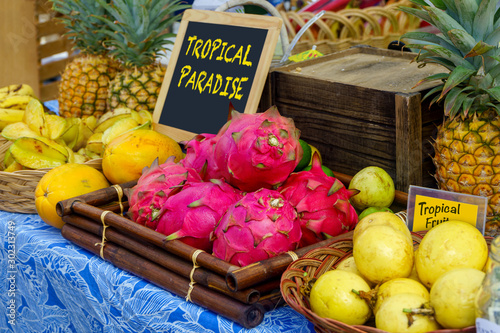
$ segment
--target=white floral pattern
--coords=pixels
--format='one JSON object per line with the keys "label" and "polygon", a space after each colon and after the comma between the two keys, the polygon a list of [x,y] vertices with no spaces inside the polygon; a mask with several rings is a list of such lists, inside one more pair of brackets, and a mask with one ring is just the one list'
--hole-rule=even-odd
{"label": "white floral pattern", "polygon": [[[254,329],[247,330],[239,325],[208,310],[189,302],[140,278],[118,268],[63,238],[59,230],[46,224],[35,214],[19,214],[0,211],[0,253],[1,271],[0,298],[4,307],[0,316],[0,333],[14,332],[18,333],[93,332],[214,332],[219,333],[240,332],[259,333],[290,332],[305,333],[314,332],[313,325],[306,319],[288,306],[278,308],[266,314],[262,323]],[[8,222],[13,220],[15,228],[16,267],[17,271],[15,283],[16,290],[15,303],[17,310],[15,325],[9,324],[7,306],[10,301],[8,275]]]}

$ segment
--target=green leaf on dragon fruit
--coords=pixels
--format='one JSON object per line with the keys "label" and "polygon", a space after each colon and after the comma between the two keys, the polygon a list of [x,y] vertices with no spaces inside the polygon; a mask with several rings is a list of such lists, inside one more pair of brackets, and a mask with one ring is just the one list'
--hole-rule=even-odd
{"label": "green leaf on dragon fruit", "polygon": [[283,129],[280,129],[279,131],[280,137],[284,139],[288,139],[289,138],[289,134],[287,130]]}
{"label": "green leaf on dragon fruit", "polygon": [[346,200],[338,199],[333,206],[340,211],[346,214],[349,212],[350,208],[350,204],[348,200]]}
{"label": "green leaf on dragon fruit", "polygon": [[241,132],[233,132],[232,135],[233,140],[237,143],[240,141],[242,134]]}
{"label": "green leaf on dragon fruit", "polygon": [[466,68],[462,66],[457,66],[449,75],[448,79],[446,81],[442,91],[441,94],[440,98],[443,98],[450,90],[463,82],[467,80],[473,75],[477,72],[476,71],[472,69]]}
{"label": "green leaf on dragon fruit", "polygon": [[194,201],[187,205],[188,208],[195,208],[201,206],[203,202],[202,199],[201,199]]}
{"label": "green leaf on dragon fruit", "polygon": [[327,195],[330,196],[337,192],[339,190],[344,187],[343,183],[337,179],[336,178],[330,189],[329,190]]}

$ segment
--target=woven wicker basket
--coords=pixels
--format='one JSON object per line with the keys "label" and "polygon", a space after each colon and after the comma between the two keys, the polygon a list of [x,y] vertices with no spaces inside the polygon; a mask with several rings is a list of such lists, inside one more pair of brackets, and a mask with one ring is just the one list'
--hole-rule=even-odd
{"label": "woven wicker basket", "polygon": [[[35,205],[35,190],[39,181],[51,168],[44,168],[46,169],[30,170],[22,170],[11,172],[0,171],[0,210],[11,212],[33,214],[37,213]],[[4,138],[0,136],[0,160],[3,165],[3,160],[6,153],[12,143]],[[102,159],[95,159],[87,162],[85,164],[100,170],[102,169]]]}
{"label": "woven wicker basket", "polygon": [[[318,248],[310,251],[299,259],[292,262],[282,276],[280,286],[282,295],[287,304],[292,308],[303,315],[313,323],[317,332],[354,333],[386,333],[388,332],[375,328],[373,320],[363,325],[349,325],[333,319],[320,317],[313,312],[310,307],[308,296],[310,290],[309,283],[312,280],[317,278],[326,272],[334,269],[338,266],[340,262],[352,256],[352,231],[345,236],[345,238],[341,239],[327,247]],[[435,333],[469,333],[476,332],[475,326],[462,329],[444,329],[432,332]],[[415,248],[417,248],[425,232],[412,233]],[[491,238],[487,238],[487,243],[491,242]]]}
{"label": "woven wicker basket", "polygon": [[[337,12],[328,11],[307,30],[294,47],[291,54],[297,54],[309,50],[314,46],[319,51],[325,54],[341,51],[360,44],[381,48],[387,48],[390,42],[398,39],[403,33],[417,29],[422,21],[401,11],[397,7],[402,5],[407,6],[414,6],[411,2],[404,0],[390,2],[384,6],[375,6],[362,9],[357,8],[341,10]],[[282,6],[278,6],[279,13],[282,17],[290,40],[294,38],[297,32],[314,14],[310,12],[303,12],[285,11]]]}

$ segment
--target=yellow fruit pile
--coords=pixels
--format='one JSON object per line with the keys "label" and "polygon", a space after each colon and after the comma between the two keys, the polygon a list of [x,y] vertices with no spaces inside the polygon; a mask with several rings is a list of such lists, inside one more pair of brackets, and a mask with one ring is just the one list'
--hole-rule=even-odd
{"label": "yellow fruit pile", "polygon": [[[108,144],[114,139],[129,131],[138,129],[152,131],[152,114],[147,111],[136,111],[126,108],[119,108],[108,112],[98,118],[91,116],[66,118],[52,113],[46,112],[41,102],[36,98],[32,88],[28,84],[0,87],[0,128],[2,137],[12,142],[2,161],[2,170],[8,172],[19,170],[48,168],[52,168],[69,163],[84,163],[90,160],[102,157]],[[113,165],[113,169],[120,170],[121,164]],[[175,144],[180,151],[179,145]],[[141,168],[148,165],[144,164]]]}
{"label": "yellow fruit pile", "polygon": [[418,250],[414,251],[412,237],[404,222],[391,212],[378,212],[369,215],[362,219],[355,228],[353,236],[353,256],[339,264],[335,270],[329,271],[319,277],[312,287],[310,297],[311,309],[320,316],[334,319],[352,325],[363,325],[372,317],[376,328],[389,332],[426,332],[441,329],[461,329],[475,325],[475,299],[485,275],[483,270],[488,259],[488,246],[482,234],[473,225],[459,221],[449,221],[441,224],[428,231],[421,241]]}

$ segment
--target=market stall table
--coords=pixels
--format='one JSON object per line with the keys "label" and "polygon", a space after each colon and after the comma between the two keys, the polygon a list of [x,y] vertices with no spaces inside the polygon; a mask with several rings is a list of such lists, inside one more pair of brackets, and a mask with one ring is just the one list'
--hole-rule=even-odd
{"label": "market stall table", "polygon": [[[46,225],[37,214],[22,214],[0,211],[1,244],[2,280],[0,295],[4,309],[0,319],[0,333],[7,332],[29,333],[34,332],[199,332],[314,332],[313,324],[288,306],[281,307],[266,313],[263,322],[255,328],[248,330],[229,320],[183,299],[140,278],[118,268],[63,238],[59,229]],[[9,304],[14,304],[17,310],[15,316],[10,316]]]}

